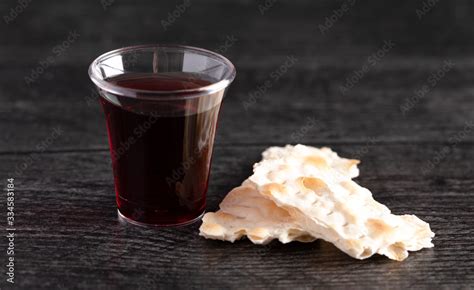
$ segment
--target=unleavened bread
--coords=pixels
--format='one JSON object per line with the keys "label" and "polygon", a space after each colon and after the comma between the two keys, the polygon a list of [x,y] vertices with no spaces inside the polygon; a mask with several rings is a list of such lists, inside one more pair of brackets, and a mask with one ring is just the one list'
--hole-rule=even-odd
{"label": "unleavened bread", "polygon": [[378,253],[395,260],[404,260],[408,255],[408,251],[413,251],[432,246],[431,240],[434,235],[428,224],[413,215],[394,216],[387,207],[375,201],[370,191],[351,180],[358,175],[357,160],[341,158],[329,148],[317,148],[301,145],[284,147],[271,147],[264,152],[262,161],[254,165],[254,174],[240,186],[231,191],[221,204],[218,213],[206,213],[199,233],[207,238],[233,241],[246,235],[253,243],[264,244],[275,238],[285,243],[293,240],[306,241],[322,239],[332,243],[340,249],[355,258],[364,259]]}

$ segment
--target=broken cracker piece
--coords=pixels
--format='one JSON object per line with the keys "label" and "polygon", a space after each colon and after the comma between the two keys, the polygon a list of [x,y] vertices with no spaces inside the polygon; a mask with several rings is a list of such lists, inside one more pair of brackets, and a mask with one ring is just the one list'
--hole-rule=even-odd
{"label": "broken cracker piece", "polygon": [[280,207],[286,210],[302,228],[309,232],[312,236],[323,239],[334,244],[340,249],[355,258],[360,259],[365,259],[377,253],[399,261],[404,260],[408,255],[408,251],[415,251],[425,248],[434,247],[430,240],[435,236],[428,224],[413,215],[404,215],[400,216],[392,214],[388,208],[374,200],[370,192],[353,181],[345,181],[343,185],[327,183],[320,179],[309,177],[301,177],[294,180],[288,180],[283,184],[276,184],[272,183],[263,185],[259,189],[262,194],[272,200]]}
{"label": "broken cracker piece", "polygon": [[292,221],[292,217],[284,210],[276,206],[275,203],[259,194],[255,186],[250,183],[244,183],[244,185],[234,188],[224,199],[220,205],[220,210],[215,213],[206,213],[203,218],[203,223],[200,228],[200,235],[212,239],[224,240],[232,242],[246,236],[255,244],[266,244],[275,239],[283,243],[287,243],[293,241],[310,242],[316,240]]}
{"label": "broken cracker piece", "polygon": [[264,151],[262,160],[254,165],[254,173],[240,186],[232,190],[223,201],[218,212],[205,214],[199,234],[207,238],[231,241],[247,236],[254,244],[265,244],[276,238],[284,243],[296,240],[307,242],[317,239],[323,239],[332,243],[354,258],[365,259],[376,253],[384,255],[399,262],[408,256],[408,251],[414,251],[434,246],[431,242],[434,235],[427,223],[412,215],[393,215],[387,207],[373,199],[372,193],[352,180],[359,172],[357,165],[359,161],[340,157],[329,148],[317,148],[301,145],[281,147],[271,147]]}

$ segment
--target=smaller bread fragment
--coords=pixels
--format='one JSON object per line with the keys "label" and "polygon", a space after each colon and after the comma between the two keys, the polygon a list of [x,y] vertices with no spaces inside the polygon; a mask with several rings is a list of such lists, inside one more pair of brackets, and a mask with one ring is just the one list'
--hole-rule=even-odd
{"label": "smaller bread fragment", "polygon": [[208,238],[228,241],[232,242],[246,236],[255,244],[266,244],[275,239],[283,243],[287,243],[293,241],[310,242],[316,240],[292,221],[292,217],[284,210],[276,206],[274,202],[261,196],[253,184],[244,182],[244,184],[233,189],[224,199],[220,205],[220,210],[214,213],[206,213],[203,219],[203,223],[200,228],[200,235]]}

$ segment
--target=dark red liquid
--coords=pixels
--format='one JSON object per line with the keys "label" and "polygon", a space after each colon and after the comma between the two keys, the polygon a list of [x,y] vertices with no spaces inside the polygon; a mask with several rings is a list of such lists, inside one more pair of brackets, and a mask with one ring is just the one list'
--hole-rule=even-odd
{"label": "dark red liquid", "polygon": [[[199,98],[188,100],[153,100],[136,99],[116,96],[108,99],[102,97],[101,101],[106,117],[114,174],[117,203],[121,214],[135,221],[148,224],[169,225],[185,223],[198,217],[204,212],[214,138],[220,103],[204,106]],[[125,74],[107,80],[122,87],[146,90],[156,90],[165,91],[201,87],[211,83],[184,74],[172,75],[148,74],[144,75],[132,74]]]}

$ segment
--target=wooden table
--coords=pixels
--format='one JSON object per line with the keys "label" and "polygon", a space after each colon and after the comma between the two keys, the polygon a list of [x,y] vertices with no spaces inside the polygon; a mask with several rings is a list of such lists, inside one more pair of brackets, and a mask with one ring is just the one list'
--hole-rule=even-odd
{"label": "wooden table", "polygon": [[[0,25],[0,137],[0,171],[2,187],[7,187],[7,178],[15,178],[15,286],[25,289],[98,288],[150,289],[155,288],[332,288],[469,289],[474,287],[474,163],[474,69],[473,4],[467,1],[444,1],[424,8],[421,1],[263,1],[184,1],[161,3],[156,1],[106,0],[100,1],[26,1],[26,7],[19,9],[17,0],[0,3],[3,21]],[[228,191],[246,178],[263,150],[268,146],[300,143],[316,146],[329,146],[344,156],[362,159],[359,183],[371,189],[376,199],[398,214],[412,213],[429,222],[436,235],[433,248],[413,253],[401,264],[380,256],[361,261],[353,259],[326,242],[255,245],[246,240],[230,243],[206,240],[198,236],[199,223],[185,227],[154,230],[120,224],[117,219],[112,175],[103,116],[87,73],[88,64],[101,53],[123,46],[154,42],[186,44],[220,51],[234,62],[238,72],[225,100],[217,136],[207,208],[213,212]],[[2,235],[6,235],[6,194],[2,193]],[[2,263],[7,264],[7,238],[1,238]],[[6,275],[2,274],[1,288],[7,287]]]}

